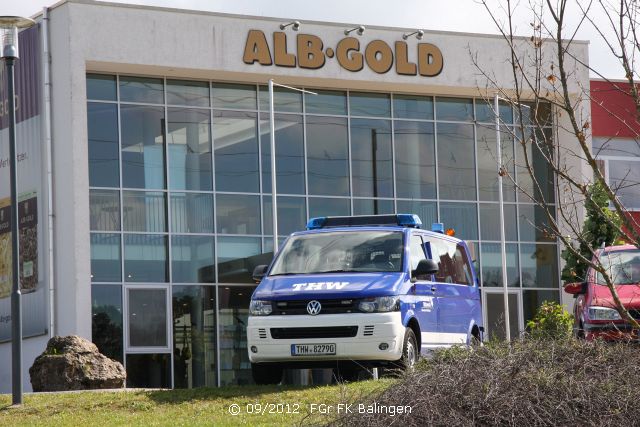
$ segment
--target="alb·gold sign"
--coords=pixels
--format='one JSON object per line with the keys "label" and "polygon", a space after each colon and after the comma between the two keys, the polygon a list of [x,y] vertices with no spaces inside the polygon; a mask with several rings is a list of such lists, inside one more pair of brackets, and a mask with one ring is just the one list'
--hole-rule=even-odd
{"label": "alb\u00b7gold sign", "polygon": [[366,64],[373,71],[380,74],[388,73],[395,65],[395,72],[400,75],[418,75],[428,77],[433,77],[439,75],[443,68],[443,58],[442,53],[438,47],[429,43],[417,43],[417,59],[416,63],[409,61],[409,45],[403,41],[396,41],[393,47],[381,40],[371,40],[365,46],[361,46],[360,40],[354,37],[346,37],[340,40],[335,47],[325,47],[323,41],[317,36],[309,34],[296,34],[296,53],[288,52],[286,32],[273,32],[273,44],[271,49],[263,30],[249,30],[244,50],[243,61],[247,64],[257,63],[267,66],[274,65],[284,67],[296,67],[308,69],[321,69],[328,60],[335,58],[340,66],[348,71],[357,72],[362,70]]}

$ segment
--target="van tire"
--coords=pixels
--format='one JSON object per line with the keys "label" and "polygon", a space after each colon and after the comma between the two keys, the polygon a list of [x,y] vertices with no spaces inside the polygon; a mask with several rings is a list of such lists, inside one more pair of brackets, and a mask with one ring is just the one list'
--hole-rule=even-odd
{"label": "van tire", "polygon": [[383,370],[383,376],[388,377],[398,377],[402,375],[402,373],[410,372],[415,366],[419,358],[419,349],[417,345],[417,340],[412,328],[407,327],[405,333],[403,344],[402,357]]}
{"label": "van tire", "polygon": [[252,374],[254,382],[259,385],[272,385],[279,384],[282,380],[283,373],[283,369],[280,365],[276,364],[261,364],[251,363]]}

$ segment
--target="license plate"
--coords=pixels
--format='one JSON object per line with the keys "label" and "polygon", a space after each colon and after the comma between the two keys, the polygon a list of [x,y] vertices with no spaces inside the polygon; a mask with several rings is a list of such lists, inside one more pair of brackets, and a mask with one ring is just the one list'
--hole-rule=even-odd
{"label": "license plate", "polygon": [[336,344],[330,343],[332,344],[291,344],[291,356],[306,356],[329,355],[336,355]]}

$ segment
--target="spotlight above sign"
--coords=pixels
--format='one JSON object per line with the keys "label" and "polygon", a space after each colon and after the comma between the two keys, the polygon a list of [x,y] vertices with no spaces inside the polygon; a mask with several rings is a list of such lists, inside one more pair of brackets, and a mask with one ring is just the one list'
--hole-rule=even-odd
{"label": "spotlight above sign", "polygon": [[351,32],[356,31],[358,35],[362,36],[365,30],[366,29],[364,25],[360,25],[351,29],[346,29],[344,30],[344,34],[348,36]]}
{"label": "spotlight above sign", "polygon": [[294,30],[292,31],[298,31],[300,27],[300,22],[296,20],[286,24],[280,24],[279,27],[281,30],[285,30],[287,27],[292,26],[290,27]]}

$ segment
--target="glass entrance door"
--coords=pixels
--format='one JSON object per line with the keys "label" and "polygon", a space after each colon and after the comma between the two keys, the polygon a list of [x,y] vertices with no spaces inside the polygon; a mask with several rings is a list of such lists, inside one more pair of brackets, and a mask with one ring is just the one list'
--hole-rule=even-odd
{"label": "glass entrance door", "polygon": [[[501,289],[486,290],[486,288],[483,293],[484,299],[485,335],[485,339],[498,340],[504,340],[506,336],[505,313],[504,295]],[[520,331],[524,330],[522,311],[521,295],[519,291],[508,290],[508,295],[510,330],[510,334],[511,340],[520,336]]]}

